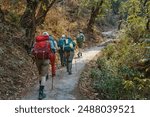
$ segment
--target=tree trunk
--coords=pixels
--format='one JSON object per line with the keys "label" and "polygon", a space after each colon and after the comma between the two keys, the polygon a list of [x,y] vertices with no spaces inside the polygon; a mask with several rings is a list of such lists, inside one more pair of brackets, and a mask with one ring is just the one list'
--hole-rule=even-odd
{"label": "tree trunk", "polygon": [[20,23],[22,28],[23,27],[25,30],[26,42],[25,46],[26,44],[27,52],[29,48],[30,48],[35,35],[36,28],[35,23],[35,17],[36,11],[38,4],[38,2],[36,1],[31,0],[27,0],[26,10],[25,11],[21,18]]}
{"label": "tree trunk", "polygon": [[95,23],[95,21],[100,12],[101,7],[103,3],[103,0],[101,0],[101,1],[97,3],[97,5],[92,7],[91,12],[90,20],[89,21],[87,29],[89,32],[93,32],[93,26]]}
{"label": "tree trunk", "polygon": [[[41,0],[43,1],[35,0],[26,0],[27,2],[26,9],[24,13],[21,18],[20,23],[21,27],[25,29],[26,42],[25,46],[27,50],[28,51],[29,51],[31,47],[34,40],[36,29],[36,27],[44,22],[46,15],[49,10],[53,5],[56,1],[57,0],[50,0],[52,1],[46,0]],[[39,11],[38,9],[39,3],[40,5]]]}
{"label": "tree trunk", "polygon": [[145,0],[144,2],[144,6],[146,6],[146,5],[148,1],[149,0]]}
{"label": "tree trunk", "polygon": [[86,29],[90,32],[93,32],[93,26],[95,22],[97,12],[96,14],[95,9],[93,5],[91,14],[90,19],[88,25],[88,29]]}
{"label": "tree trunk", "polygon": [[4,16],[4,14],[0,6],[0,22],[4,22],[5,21]]}

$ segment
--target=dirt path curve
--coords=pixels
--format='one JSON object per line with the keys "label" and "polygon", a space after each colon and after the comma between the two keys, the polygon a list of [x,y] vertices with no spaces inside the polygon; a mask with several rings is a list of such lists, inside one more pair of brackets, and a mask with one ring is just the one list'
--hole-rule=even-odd
{"label": "dirt path curve", "polygon": [[[72,73],[73,71],[72,75],[68,75],[67,71],[66,73],[66,68],[62,68],[57,71],[57,74],[54,80],[54,87],[52,91],[51,86],[51,79],[49,79],[46,83],[45,91],[47,95],[46,100],[75,100],[76,98],[76,94],[74,93],[74,89],[75,89],[78,83],[79,78],[82,71],[86,63],[87,63],[91,60],[101,51],[102,47],[93,47],[89,49],[85,49],[85,51],[83,53],[83,57],[79,58],[78,58],[75,56],[76,59],[73,60],[73,64]],[[37,85],[31,90],[30,90],[26,96],[21,99],[25,100],[37,100],[38,98],[38,91],[39,87],[37,82]]]}

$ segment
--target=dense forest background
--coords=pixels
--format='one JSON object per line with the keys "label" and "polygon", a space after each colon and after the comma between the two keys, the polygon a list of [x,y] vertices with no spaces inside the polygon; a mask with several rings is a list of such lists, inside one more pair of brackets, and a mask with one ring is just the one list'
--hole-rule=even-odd
{"label": "dense forest background", "polygon": [[97,60],[88,65],[88,72],[83,71],[79,85],[81,92],[87,99],[150,99],[150,64],[149,60],[150,24],[150,0],[0,0],[0,99],[20,99],[27,89],[33,86],[37,80],[37,71],[30,56],[30,48],[36,35],[40,34],[44,31],[47,31],[54,36],[56,40],[61,37],[62,34],[70,35],[74,39],[80,29],[82,29],[86,36],[86,42],[85,47],[98,44],[104,40],[101,33],[108,30],[117,30],[117,42],[109,45],[102,51]]}

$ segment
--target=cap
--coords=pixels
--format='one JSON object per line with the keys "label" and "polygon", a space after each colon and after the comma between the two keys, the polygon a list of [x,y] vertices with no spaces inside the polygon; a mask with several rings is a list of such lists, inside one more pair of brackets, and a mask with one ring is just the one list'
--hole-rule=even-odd
{"label": "cap", "polygon": [[49,33],[47,32],[43,32],[43,35],[49,35]]}
{"label": "cap", "polygon": [[63,35],[61,36],[64,38],[67,36]]}

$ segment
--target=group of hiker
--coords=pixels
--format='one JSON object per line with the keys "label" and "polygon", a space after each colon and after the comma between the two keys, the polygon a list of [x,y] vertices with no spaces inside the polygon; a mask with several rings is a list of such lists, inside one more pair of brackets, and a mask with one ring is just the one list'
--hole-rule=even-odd
{"label": "group of hiker", "polygon": [[[78,47],[81,48],[83,47],[83,42],[85,41],[85,37],[82,31],[79,31],[79,33],[76,38],[76,42],[69,36],[67,36],[63,34],[61,38],[57,41],[54,38],[54,37],[47,32],[43,32],[42,35],[36,36],[35,39],[35,43],[34,43],[31,51],[33,55],[36,65],[38,69],[39,75],[39,94],[38,99],[40,99],[40,100],[46,97],[46,94],[44,93],[44,89],[46,81],[49,75],[49,65],[51,65],[51,68],[52,78],[55,77],[56,73],[56,52],[58,52],[59,53],[61,66],[66,66],[68,74],[71,75],[72,73],[72,62],[74,57],[75,51],[75,49],[76,43]],[[82,56],[82,53],[79,48],[79,50],[78,57]]]}

